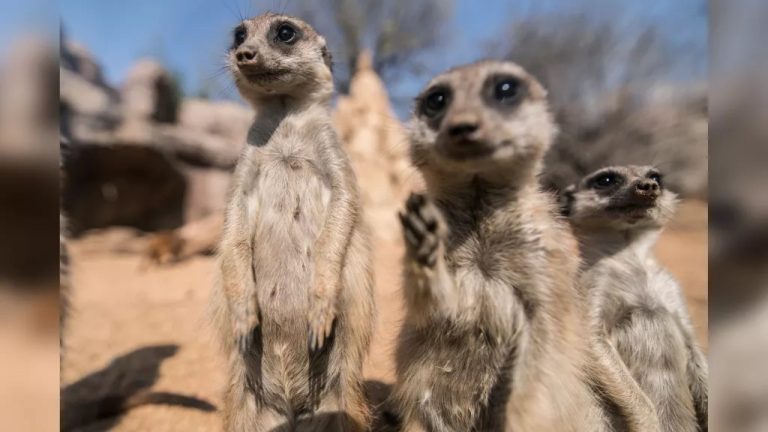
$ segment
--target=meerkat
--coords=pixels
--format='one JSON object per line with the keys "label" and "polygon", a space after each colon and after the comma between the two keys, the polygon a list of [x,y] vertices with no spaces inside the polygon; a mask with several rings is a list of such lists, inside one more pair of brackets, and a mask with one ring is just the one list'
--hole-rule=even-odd
{"label": "meerkat", "polygon": [[607,355],[619,355],[639,385],[655,406],[662,430],[672,432],[707,431],[708,368],[706,359],[696,342],[692,325],[681,289],[674,277],[656,261],[652,249],[661,231],[674,213],[676,198],[674,193],[664,188],[662,174],[651,166],[617,166],[599,169],[563,191],[563,208],[582,247],[583,261],[581,284],[588,300],[593,332]]}
{"label": "meerkat", "polygon": [[229,375],[224,401],[224,422],[226,431],[309,430],[356,431],[368,429],[369,420],[361,380],[363,358],[369,345],[374,319],[372,265],[367,233],[363,223],[355,176],[331,122],[330,104],[333,88],[330,56],[324,39],[308,24],[294,17],[268,13],[242,22],[233,32],[234,43],[228,53],[229,66],[240,94],[256,108],[258,114],[248,134],[247,143],[234,172],[219,254],[221,276],[211,305],[228,360]]}
{"label": "meerkat", "polygon": [[400,214],[406,246],[403,290],[407,310],[396,353],[397,380],[390,403],[400,418],[404,431],[590,431],[612,430],[589,380],[585,321],[574,282],[579,264],[577,245],[566,224],[558,218],[555,200],[537,185],[543,157],[557,132],[540,82],[514,63],[488,60],[452,69],[434,78],[416,100],[415,112],[409,127],[411,160],[426,182],[426,194],[414,194],[407,200],[404,212]]}

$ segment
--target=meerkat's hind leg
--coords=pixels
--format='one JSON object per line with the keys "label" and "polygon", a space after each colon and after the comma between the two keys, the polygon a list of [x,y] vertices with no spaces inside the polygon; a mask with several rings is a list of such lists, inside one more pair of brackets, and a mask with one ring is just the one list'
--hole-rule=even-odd
{"label": "meerkat's hind leg", "polygon": [[281,429],[281,427],[286,425],[286,418],[279,413],[269,408],[257,406],[255,397],[252,392],[243,389],[243,385],[235,388],[233,385],[225,396],[224,427],[224,432],[264,432],[283,431],[287,432],[292,429]]}
{"label": "meerkat's hind leg", "polygon": [[371,422],[370,408],[364,392],[362,373],[363,361],[370,345],[376,311],[373,295],[373,274],[371,262],[371,251],[368,243],[365,229],[358,229],[352,234],[342,274],[343,291],[341,297],[343,319],[337,329],[339,341],[345,349],[340,359],[342,363],[338,384],[340,409],[343,413],[344,431],[369,430]]}
{"label": "meerkat's hind leg", "polygon": [[421,402],[418,413],[415,415],[419,418],[409,418],[404,421],[402,427],[402,432],[452,432],[455,430],[448,426],[443,418],[443,414],[439,412],[438,408],[431,403],[432,402],[428,400]]}
{"label": "meerkat's hind leg", "polygon": [[346,414],[339,403],[340,399],[337,391],[332,391],[324,396],[315,412],[308,416],[298,419],[295,428],[290,431],[292,432],[351,432],[364,431],[363,427],[351,429],[347,427]]}
{"label": "meerkat's hind leg", "polygon": [[360,373],[355,373],[343,372],[342,380],[340,388],[340,396],[338,404],[341,414],[340,420],[343,427],[341,430],[348,432],[367,431],[371,422],[371,417],[362,388],[359,377]]}

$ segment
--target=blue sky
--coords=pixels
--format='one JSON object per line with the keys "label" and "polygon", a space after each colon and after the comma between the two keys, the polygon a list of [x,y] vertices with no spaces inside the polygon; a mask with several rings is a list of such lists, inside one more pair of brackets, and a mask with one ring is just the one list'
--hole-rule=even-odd
{"label": "blue sky", "polygon": [[56,0],[0,0],[0,55],[4,54],[10,42],[22,34],[33,33],[54,36],[58,33],[58,21]]}
{"label": "blue sky", "polygon": [[[218,73],[229,39],[230,30],[239,20],[241,15],[254,15],[266,8],[281,11],[292,0],[59,0],[58,9],[66,36],[87,47],[102,65],[108,82],[118,85],[138,58],[147,56],[157,58],[181,77],[184,91],[195,94],[205,83],[213,82],[226,87],[227,77]],[[456,0],[449,38],[446,44],[429,57],[438,70],[488,55],[485,47],[492,43],[504,43],[493,39],[512,21],[530,15],[554,12],[609,15],[628,25],[639,22],[654,22],[672,38],[679,39],[682,44],[696,44],[706,49],[707,15],[695,12],[702,0],[521,0]],[[19,29],[18,23],[46,22],[41,17],[50,15],[55,0],[13,1],[9,4],[18,3],[14,8],[0,12],[0,42]],[[397,87],[405,93],[415,90],[429,77],[409,77]],[[235,96],[234,90],[220,89],[220,97]]]}

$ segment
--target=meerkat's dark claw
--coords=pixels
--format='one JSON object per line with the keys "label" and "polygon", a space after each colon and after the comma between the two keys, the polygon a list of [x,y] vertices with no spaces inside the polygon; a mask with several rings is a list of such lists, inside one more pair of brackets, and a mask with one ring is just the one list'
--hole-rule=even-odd
{"label": "meerkat's dark claw", "polygon": [[238,350],[241,354],[246,354],[252,350],[254,343],[255,332],[259,329],[255,328],[252,328],[247,331],[243,332],[237,332],[235,336],[236,345]]}
{"label": "meerkat's dark claw", "polygon": [[244,354],[247,353],[248,349],[248,344],[247,337],[243,335],[238,335],[236,338],[236,344],[240,353]]}
{"label": "meerkat's dark claw", "polygon": [[308,342],[310,351],[314,352],[322,350],[326,342],[331,336],[335,319],[331,319],[321,324],[317,323],[310,325],[309,334],[309,340]]}
{"label": "meerkat's dark claw", "polygon": [[424,195],[412,194],[406,202],[406,208],[405,212],[399,212],[399,216],[403,229],[405,239],[410,252],[419,264],[430,267],[434,266],[437,260],[437,254],[440,238],[438,234],[439,223],[437,215],[429,202]]}

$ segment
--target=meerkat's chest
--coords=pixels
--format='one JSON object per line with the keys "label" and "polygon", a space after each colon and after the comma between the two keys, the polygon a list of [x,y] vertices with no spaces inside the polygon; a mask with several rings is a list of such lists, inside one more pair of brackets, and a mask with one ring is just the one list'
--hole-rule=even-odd
{"label": "meerkat's chest", "polygon": [[537,283],[534,279],[537,272],[541,271],[541,266],[536,266],[538,252],[530,247],[525,247],[526,241],[518,237],[502,232],[487,232],[477,231],[467,236],[451,236],[447,256],[448,263],[454,274],[463,299],[461,304],[469,311],[473,311],[478,314],[478,318],[489,321],[489,325],[498,329],[513,329],[523,307],[531,296],[530,292]]}
{"label": "meerkat's chest", "polygon": [[536,266],[540,256],[540,248],[535,241],[506,230],[475,229],[464,234],[460,230],[452,231],[448,243],[448,260],[456,270],[467,272],[477,272],[489,280],[504,281],[511,283],[522,281],[532,268]]}
{"label": "meerkat's chest", "polygon": [[615,305],[615,310],[605,315],[612,321],[620,322],[625,319],[624,315],[630,315],[636,311],[656,311],[674,314],[679,306],[678,285],[672,276],[659,266],[635,259],[620,256],[615,258],[606,260],[589,274],[589,279],[594,291],[590,295],[602,297],[604,301],[598,303]]}
{"label": "meerkat's chest", "polygon": [[258,169],[251,187],[245,191],[247,218],[256,225],[257,231],[264,233],[274,230],[275,234],[260,237],[270,238],[280,233],[291,236],[301,236],[316,237],[323,223],[331,197],[331,189],[327,166],[323,166],[314,149],[298,140],[263,148],[253,158]]}

